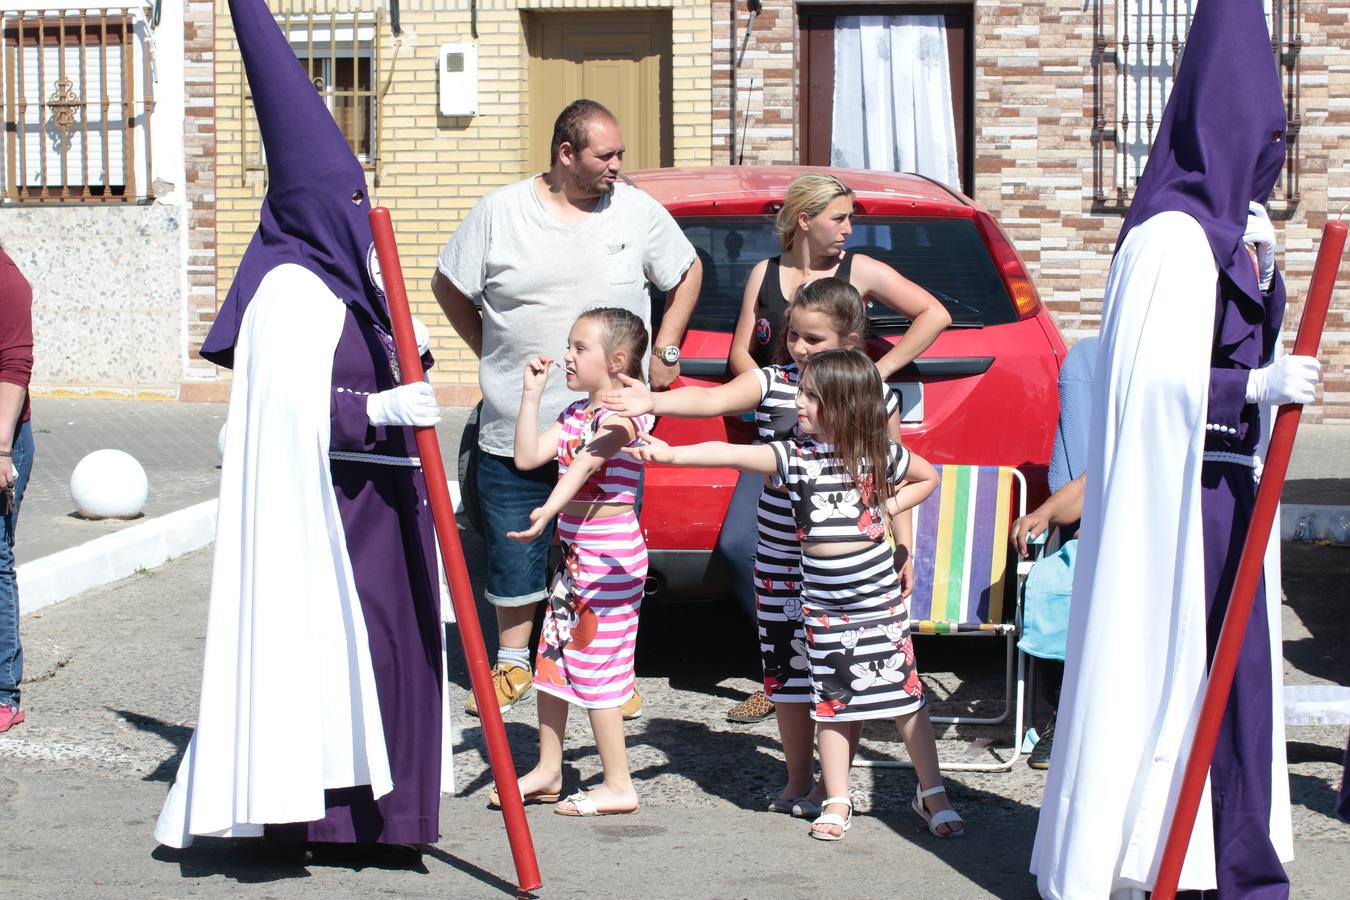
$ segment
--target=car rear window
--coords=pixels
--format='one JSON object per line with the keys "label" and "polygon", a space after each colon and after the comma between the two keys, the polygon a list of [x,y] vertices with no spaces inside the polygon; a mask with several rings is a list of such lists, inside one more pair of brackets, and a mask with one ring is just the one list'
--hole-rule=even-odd
{"label": "car rear window", "polygon": [[[932,293],[948,309],[955,325],[982,326],[1007,323],[1017,320],[1010,297],[972,220],[934,217],[868,217],[858,217],[846,249],[881,260]],[[690,328],[718,332],[733,332],[749,273],[760,260],[779,254],[780,247],[771,216],[683,218],[677,220],[703,262],[703,285]],[[901,330],[909,323],[888,307],[871,302],[868,313],[879,333]],[[659,310],[664,299],[653,297]]]}

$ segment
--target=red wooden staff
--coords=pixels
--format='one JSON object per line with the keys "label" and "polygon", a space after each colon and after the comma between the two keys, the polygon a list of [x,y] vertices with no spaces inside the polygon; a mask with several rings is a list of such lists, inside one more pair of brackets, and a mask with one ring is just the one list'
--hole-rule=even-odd
{"label": "red wooden staff", "polygon": [[[1209,675],[1204,700],[1153,892],[1154,900],[1173,900],[1229,695],[1241,645],[1258,586],[1263,576],[1263,563],[1302,409],[1301,404],[1284,404],[1277,413],[1246,538]],[[1346,224],[1330,220],[1325,226],[1293,353],[1305,356],[1316,355],[1347,235]]]}
{"label": "red wooden staff", "polygon": [[[494,687],[449,492],[435,427],[414,428],[441,553],[447,574],[459,632],[481,720],[520,889],[524,892],[538,890],[542,882]],[[369,214],[404,384],[423,380],[424,372],[418,352],[390,214],[386,208],[376,207]]]}

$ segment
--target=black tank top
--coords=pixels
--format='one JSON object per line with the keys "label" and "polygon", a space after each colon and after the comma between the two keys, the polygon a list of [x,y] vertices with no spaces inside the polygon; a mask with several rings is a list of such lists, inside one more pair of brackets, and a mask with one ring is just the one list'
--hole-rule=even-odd
{"label": "black tank top", "polygon": [[[780,255],[768,259],[766,268],[756,301],[756,320],[751,342],[751,354],[758,367],[763,367],[778,362],[779,348],[783,345],[785,325],[784,318],[788,301],[782,293],[780,278]],[[853,254],[847,253],[831,277],[849,281]]]}

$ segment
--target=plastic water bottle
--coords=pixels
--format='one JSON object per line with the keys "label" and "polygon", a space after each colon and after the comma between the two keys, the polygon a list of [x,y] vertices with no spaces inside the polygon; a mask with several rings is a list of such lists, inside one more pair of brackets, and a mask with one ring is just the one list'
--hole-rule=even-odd
{"label": "plastic water bottle", "polygon": [[1343,545],[1350,543],[1350,518],[1343,514],[1339,514],[1334,517],[1329,535],[1330,539],[1334,544]]}

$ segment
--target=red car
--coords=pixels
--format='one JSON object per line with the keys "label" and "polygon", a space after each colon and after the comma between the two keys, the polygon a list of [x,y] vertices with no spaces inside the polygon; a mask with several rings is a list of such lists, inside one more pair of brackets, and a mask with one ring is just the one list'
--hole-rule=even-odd
{"label": "red car", "polygon": [[[889,382],[902,396],[902,430],[906,444],[934,463],[997,464],[1018,467],[1028,479],[1032,505],[1042,499],[1057,414],[1057,374],[1067,349],[1015,249],[994,218],[963,195],[919,176],[868,171],[831,170],[856,192],[855,220],[847,249],[882,260],[939,298],[952,316],[952,325],[913,363]],[[749,270],[760,260],[780,253],[773,220],[791,180],[810,169],[782,165],[644,170],[630,174],[631,181],[654,196],[673,214],[703,261],[703,288],[682,348],[680,385],[709,385],[728,380],[727,355]],[[690,469],[649,465],[641,515],[650,555],[648,591],[659,599],[707,599],[727,584],[723,561],[713,551],[739,473],[729,469]],[[720,439],[747,443],[753,436],[753,415],[715,419],[661,418],[654,433],[673,445]],[[875,359],[904,332],[908,322],[888,308],[872,304],[870,352]],[[653,314],[659,316],[665,297],[653,296]]]}

